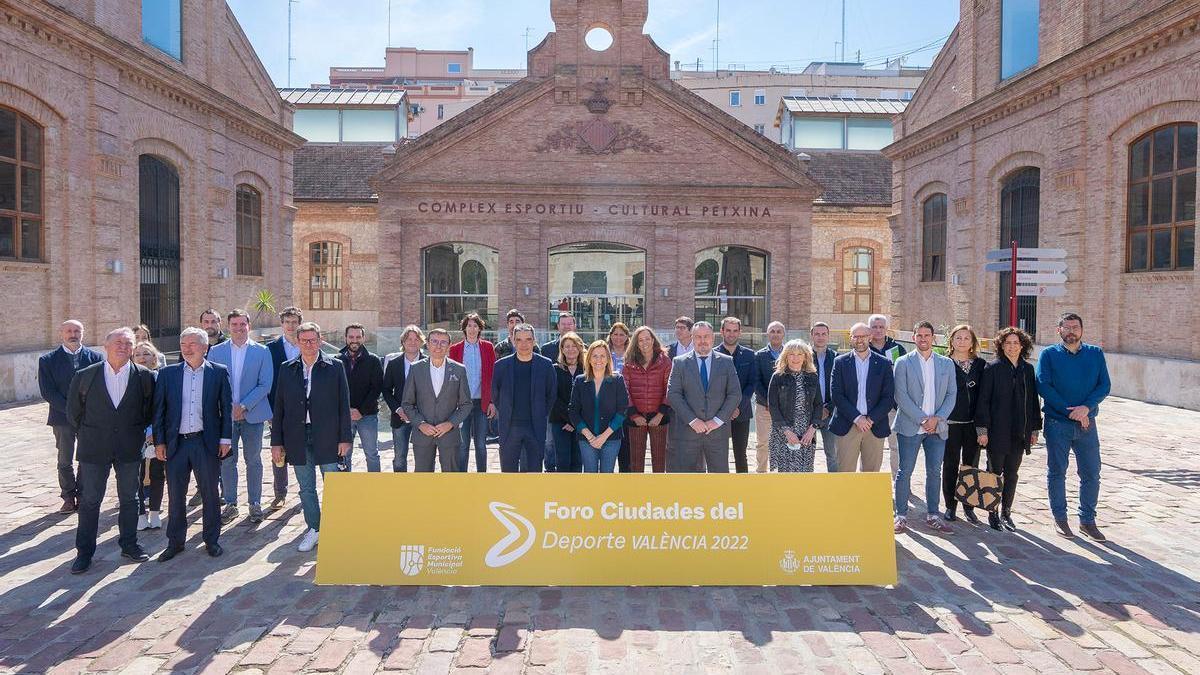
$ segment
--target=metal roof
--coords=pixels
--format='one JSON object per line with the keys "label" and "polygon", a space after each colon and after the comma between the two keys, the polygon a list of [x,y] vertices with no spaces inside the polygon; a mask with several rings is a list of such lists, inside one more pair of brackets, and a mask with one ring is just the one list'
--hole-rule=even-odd
{"label": "metal roof", "polygon": [[781,103],[789,113],[824,113],[892,116],[903,113],[909,101],[898,99],[879,99],[794,96],[784,96]]}
{"label": "metal roof", "polygon": [[405,90],[353,89],[329,88],[280,88],[279,93],[287,103],[300,106],[312,105],[333,106],[367,106],[396,107],[403,103],[405,96]]}

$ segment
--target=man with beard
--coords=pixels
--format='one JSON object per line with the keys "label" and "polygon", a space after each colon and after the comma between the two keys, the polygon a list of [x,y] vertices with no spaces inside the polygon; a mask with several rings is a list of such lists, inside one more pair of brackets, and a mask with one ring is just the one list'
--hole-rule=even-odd
{"label": "man with beard", "polygon": [[345,345],[338,357],[346,372],[350,396],[351,434],[351,449],[341,459],[344,471],[350,471],[352,466],[353,436],[359,436],[369,472],[379,472],[381,468],[378,450],[378,422],[379,398],[382,391],[384,372],[381,359],[369,352],[365,345],[365,326],[353,322],[344,329]]}

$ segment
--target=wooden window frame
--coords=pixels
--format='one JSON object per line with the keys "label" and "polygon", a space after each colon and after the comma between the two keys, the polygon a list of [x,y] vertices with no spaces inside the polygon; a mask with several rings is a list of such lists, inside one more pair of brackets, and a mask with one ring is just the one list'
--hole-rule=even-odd
{"label": "wooden window frame", "polygon": [[[839,313],[873,313],[876,309],[874,304],[875,282],[875,267],[876,257],[874,249],[864,246],[849,246],[842,251],[842,256],[840,272],[844,278],[846,272],[853,272],[856,276],[860,272],[867,271],[870,282],[867,287],[843,284],[839,308]],[[864,268],[855,266],[847,267],[847,259],[856,260],[858,255],[864,252],[870,256],[870,267]],[[864,310],[859,309],[859,298],[866,296],[868,308]],[[849,297],[854,297],[853,310],[847,310],[845,301]]]}
{"label": "wooden window frame", "polygon": [[235,221],[236,271],[237,275],[263,277],[262,216],[262,192],[252,185],[243,183],[238,185],[235,191]]}
{"label": "wooden window frame", "polygon": [[[1185,126],[1197,127],[1197,123],[1177,122],[1156,127],[1143,134],[1129,144],[1127,152],[1127,177],[1125,193],[1125,271],[1129,273],[1154,272],[1189,271],[1195,268],[1193,243],[1193,264],[1189,266],[1179,266],[1179,243],[1181,234],[1184,230],[1196,228],[1195,212],[1191,220],[1179,220],[1177,191],[1180,177],[1191,175],[1194,182],[1200,163],[1200,158],[1194,159],[1192,166],[1180,168],[1180,132]],[[1164,129],[1172,129],[1173,135],[1172,171],[1155,173],[1154,162],[1155,136]],[[1171,217],[1167,223],[1153,223],[1154,182],[1169,179],[1172,187],[1170,203]],[[1156,233],[1171,231],[1170,265],[1165,267],[1154,267],[1154,238]],[[1134,225],[1132,196],[1134,189],[1146,185],[1145,220],[1142,225]],[[1141,142],[1147,142],[1147,174],[1140,178],[1134,178],[1134,150]],[[1144,266],[1135,268],[1133,259],[1134,237],[1144,233],[1146,238]],[[1196,130],[1200,138],[1200,129]]]}
{"label": "wooden window frame", "polygon": [[[0,106],[2,110],[12,113],[15,117],[14,158],[0,157],[0,163],[14,166],[14,201],[15,209],[0,209],[0,217],[13,218],[13,256],[0,256],[0,261],[35,263],[45,262],[45,243],[46,177],[45,154],[46,132],[45,127],[29,116],[13,108]],[[40,176],[39,196],[40,213],[24,212],[22,202],[23,170],[26,168],[38,171]],[[36,155],[36,162],[25,161],[22,157],[24,149],[21,130],[23,122],[27,122],[39,130],[40,142]],[[38,243],[36,257],[23,257],[22,227],[25,221],[36,222]]]}
{"label": "wooden window frame", "polygon": [[[922,202],[922,257],[921,282],[944,282],[946,269],[946,243],[948,212],[948,199],[946,194],[938,193],[930,196]],[[935,260],[941,262],[935,268]]]}
{"label": "wooden window frame", "polygon": [[[309,310],[340,310],[344,307],[342,300],[344,265],[342,254],[342,243],[334,241],[323,240],[312,242],[308,246],[309,282]],[[321,262],[313,262],[313,251],[320,247],[324,247]],[[324,278],[329,280],[328,285],[324,286],[314,285],[314,278]],[[325,294],[330,294],[330,303],[325,302]]]}

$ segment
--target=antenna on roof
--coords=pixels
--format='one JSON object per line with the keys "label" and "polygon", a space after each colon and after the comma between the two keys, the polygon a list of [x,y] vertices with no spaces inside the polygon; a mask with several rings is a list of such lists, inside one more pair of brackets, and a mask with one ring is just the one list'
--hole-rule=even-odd
{"label": "antenna on roof", "polygon": [[300,0],[288,0],[288,32],[287,55],[287,85],[290,89],[292,85],[292,63],[296,60],[292,55],[292,17],[293,15],[292,6]]}

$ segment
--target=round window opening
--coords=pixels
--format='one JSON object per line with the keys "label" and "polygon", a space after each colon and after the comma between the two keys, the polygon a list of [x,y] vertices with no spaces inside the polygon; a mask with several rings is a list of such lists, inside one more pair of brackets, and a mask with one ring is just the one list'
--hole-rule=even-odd
{"label": "round window opening", "polygon": [[613,37],[610,31],[604,27],[600,26],[596,26],[587,31],[585,38],[585,42],[590,49],[598,52],[602,52],[610,48],[613,43]]}

